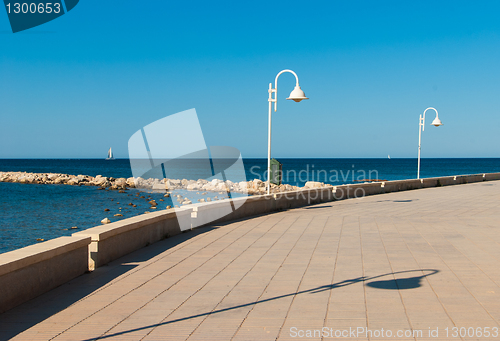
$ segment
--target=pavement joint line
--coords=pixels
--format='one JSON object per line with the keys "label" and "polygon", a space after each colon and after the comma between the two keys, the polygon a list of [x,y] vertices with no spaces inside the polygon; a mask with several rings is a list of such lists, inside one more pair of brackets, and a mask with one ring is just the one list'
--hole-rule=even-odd
{"label": "pavement joint line", "polygon": [[[441,255],[429,241],[422,235],[422,239],[423,237],[429,245],[434,251],[436,255],[440,258],[442,262],[456,278],[462,285],[464,288],[472,297],[483,309],[492,319],[494,321],[498,323],[495,318],[491,315],[481,302],[480,303],[477,299],[470,291],[465,285],[457,274],[450,267],[443,259]],[[454,325],[457,326],[456,322],[453,319],[449,313],[448,309],[446,309],[443,303],[442,304],[451,320]],[[441,302],[441,299],[439,295],[437,295],[438,298]],[[416,229],[414,225],[410,222],[411,225]]]}
{"label": "pavement joint line", "polygon": [[[145,265],[144,265],[138,269],[133,270],[121,275],[105,285],[97,289],[91,293],[80,299],[76,301],[68,307],[72,306],[89,298],[110,287],[111,286],[116,284],[139,271],[151,265],[164,258],[164,257],[158,257],[156,260],[152,261]],[[185,239],[187,236],[181,239],[183,241],[180,243],[174,244],[173,248],[177,248],[166,254],[165,257],[174,253],[185,247],[192,243],[197,241],[197,237],[201,236],[203,237],[210,233],[215,232],[215,229],[207,232],[199,231],[193,238]],[[99,274],[95,276],[98,278],[103,276]],[[178,248],[176,247],[182,244],[182,247]],[[115,262],[110,262],[111,264]],[[128,255],[123,256],[127,257]]]}
{"label": "pavement joint line", "polygon": [[[245,277],[258,263],[281,238],[293,225],[296,221],[296,219],[291,222],[289,226],[276,240],[266,251],[254,264],[251,269],[247,271],[233,287],[233,289],[228,291],[212,310],[211,312],[206,314],[203,319],[190,334],[186,340],[190,338],[207,318],[217,310],[217,308],[220,304],[232,291]],[[254,244],[263,237],[266,235],[264,234],[248,247],[241,255],[251,247]],[[273,227],[279,226],[277,224],[285,218],[283,218],[277,222]],[[216,276],[221,272],[227,268],[232,262],[219,272]],[[265,233],[269,232],[273,228],[271,228]],[[233,261],[240,257],[239,256],[233,260]],[[211,281],[209,281],[205,284],[207,284]]]}
{"label": "pavement joint line", "polygon": [[[311,254],[309,260],[309,261],[303,273],[300,281],[297,287],[297,289],[288,308],[287,313],[280,328],[278,332],[277,339],[281,337],[281,333],[289,315],[292,306],[298,293],[300,292],[300,287],[308,270],[313,258],[316,251],[318,245],[324,233],[325,229],[326,228],[328,219],[324,222],[321,232],[317,238],[314,249]],[[308,224],[309,228],[310,224]]]}
{"label": "pavement joint line", "polygon": [[[481,267],[481,266],[474,261],[468,256],[461,251],[461,250],[457,249],[457,246],[451,242],[445,237],[446,240],[459,252],[463,255],[463,257],[476,266],[493,284],[500,289],[500,285],[485,272]],[[477,245],[464,235],[456,230],[456,229],[452,227],[455,231],[465,237],[468,241],[477,246]],[[496,259],[496,257],[488,252],[484,251],[481,247],[477,247],[480,249],[491,257],[495,259]],[[490,314],[490,317],[498,324],[500,324],[499,321]],[[444,223],[449,226],[451,226],[448,222]],[[464,283],[464,287],[468,289],[466,285]],[[475,295],[471,293],[474,297],[475,298]],[[476,299],[479,303],[479,300]]]}
{"label": "pavement joint line", "polygon": [[[169,267],[163,271],[129,291],[106,305],[75,324],[61,332],[49,340],[52,340],[58,337],[72,328],[111,305],[132,292],[143,286],[151,280],[161,275],[180,264],[191,256],[187,256],[181,261]],[[208,246],[218,241],[223,237],[226,236],[232,232],[238,230],[236,226],[229,231],[217,239],[214,240],[200,249],[195,252],[191,255],[195,254],[206,248]],[[248,233],[259,225],[258,224],[252,228],[224,248],[219,253],[228,247]],[[218,253],[208,259],[188,274],[183,277],[184,278],[207,262],[218,254]],[[166,291],[180,281],[182,278],[165,290]],[[237,227],[244,224],[235,224]],[[102,338],[103,334],[102,336],[96,339]],[[248,220],[244,223],[249,222]],[[263,220],[266,221],[267,219]]]}
{"label": "pavement joint line", "polygon": [[[345,217],[342,217],[342,220],[341,225],[339,231],[339,235],[338,239],[336,257],[335,256],[334,267],[332,273],[331,281],[330,285],[333,286],[335,279],[335,272],[337,268],[337,265],[339,257],[340,249],[340,245],[341,243]],[[327,305],[325,317],[323,323],[323,327],[326,327],[327,325],[328,318],[331,299],[333,290],[330,290]],[[366,300],[365,302],[365,309],[366,307]],[[322,340],[324,339],[322,336]]]}
{"label": "pavement joint line", "polygon": [[[224,296],[215,306],[210,313],[205,316],[205,317],[198,325],[188,337],[186,340],[188,340],[196,331],[210,315],[217,311],[217,308],[222,302],[234,289],[257,265],[268,253],[277,242],[284,236],[297,220],[296,218],[290,225],[275,241],[259,258],[252,266],[240,279],[233,287],[232,289],[227,292]],[[236,333],[239,330],[237,329]]]}
{"label": "pavement joint line", "polygon": [[[471,237],[467,236],[466,236],[462,233],[464,232],[458,232],[458,229],[457,232],[463,235],[472,243],[482,250],[486,253],[487,253],[492,257],[496,259],[497,259],[498,262],[500,262],[500,258],[499,258],[495,255],[494,255],[489,251],[487,250],[476,242],[469,238]],[[459,225],[463,225],[462,224],[465,226],[473,227],[473,226],[467,223],[463,223],[463,220],[459,220],[459,222],[455,224]],[[487,238],[489,237],[485,235],[483,231],[476,231],[478,230],[474,231],[480,233],[483,237]],[[494,240],[492,240],[492,241],[500,247],[500,243]],[[450,222],[446,222],[446,224],[450,225]]]}
{"label": "pavement joint line", "polygon": [[[360,231],[361,226],[359,226],[359,239],[361,258],[361,267],[363,278],[363,282],[362,280],[363,286],[364,303],[365,309],[365,315],[366,327],[369,328],[368,304],[367,294],[365,282],[365,276],[366,272],[365,267],[365,261],[362,244],[362,236],[361,229]],[[366,339],[370,340],[370,336]]]}
{"label": "pavement joint line", "polygon": [[[429,280],[426,275],[425,279],[431,289],[448,318],[455,327],[456,325],[448,311],[439,297],[439,296],[435,290],[435,289],[431,284]],[[389,217],[389,218],[394,225],[400,236],[404,242],[409,252],[410,252],[419,268],[423,267],[420,265],[418,260],[414,253],[409,246],[397,225],[398,224],[394,224],[394,219],[393,217]],[[425,240],[419,231],[415,230],[416,233],[424,240]]]}
{"label": "pavement joint line", "polygon": [[234,340],[234,339],[239,332],[240,332],[243,325],[248,318],[248,317],[254,309],[257,303],[259,303],[263,295],[279,271],[279,270],[283,265],[288,258],[290,254],[293,250],[299,241],[300,239],[307,229],[307,225],[303,230],[299,237],[296,240],[294,244],[290,249],[287,254],[284,258],[280,265],[275,272],[271,278],[265,286],[261,293],[255,302],[256,304],[253,304],[252,308],[248,311],[242,321],[239,325],[237,329],[231,338],[230,341]]}
{"label": "pavement joint line", "polygon": [[[156,298],[162,294],[195,271],[208,262],[211,259],[209,259],[198,267],[175,283],[170,287],[157,295],[140,308],[135,311],[107,331],[107,332],[100,336],[105,338],[107,333],[122,322],[144,307]],[[225,249],[221,250],[218,254],[212,257],[213,258],[233,244],[240,239],[244,237],[244,236],[260,226],[260,224],[267,222],[269,220],[266,216],[266,219],[264,219],[258,224],[237,239],[232,243],[228,245]],[[161,321],[159,324],[161,323],[172,314],[181,306],[210,282],[210,280],[204,285],[191,295],[182,303]],[[283,217],[276,222],[271,225],[268,230],[264,232],[258,239],[253,242],[255,243],[260,239],[268,232],[280,222],[285,218]],[[221,270],[211,278],[213,279],[236,259],[235,258]],[[154,329],[154,327],[150,332],[143,337],[147,337]]]}
{"label": "pavement joint line", "polygon": [[[398,289],[399,298],[400,298],[405,314],[407,322],[411,329],[412,330],[414,330],[414,327],[408,314],[407,308],[404,302],[404,300],[400,289],[396,278],[394,268],[389,255],[387,251],[387,247],[386,244],[383,239],[380,230],[380,226],[375,219],[375,224],[377,227],[378,236],[382,245],[384,249],[386,258],[391,269],[392,275],[393,278]],[[362,241],[362,234],[360,231],[360,241]],[[367,324],[369,327],[369,322],[367,319]],[[360,230],[361,228],[361,223],[360,225]],[[402,239],[401,237],[400,235],[400,239]],[[422,274],[424,274],[422,270]],[[363,250],[363,248],[360,249]]]}
{"label": "pavement joint line", "polygon": [[[217,255],[215,255],[209,259],[185,276],[168,288],[153,298],[140,308],[135,311],[120,322],[122,322],[131,316],[136,312],[141,309],[176,284],[193,272],[198,269]],[[180,307],[192,297],[206,286],[210,281],[209,279],[202,287],[197,290],[187,298],[163,319],[157,325],[163,324],[168,317],[177,311],[178,308]],[[270,226],[268,230],[266,231],[258,238],[252,243],[252,245],[262,238],[268,232],[279,224],[286,217],[282,217]],[[246,233],[238,238],[232,243],[225,248],[225,249],[250,232],[260,226],[261,223],[265,222],[270,219],[264,219],[262,222],[256,225]],[[211,278],[213,279],[237,259],[239,256],[235,258],[216,274]],[[103,334],[100,338],[111,337],[114,334],[108,335],[104,335],[120,324],[118,323]],[[146,335],[141,338],[141,340],[150,335],[158,326],[154,326]],[[244,253],[245,250],[241,252]]]}
{"label": "pavement joint line", "polygon": [[[184,240],[180,243],[174,244],[173,248],[163,255],[159,257],[152,261],[147,262],[147,264],[143,264],[140,268],[130,271],[116,279],[105,285],[83,298],[74,303],[77,303],[102,291],[134,274],[143,269],[150,266],[163,259],[186,247],[202,238],[206,237],[210,234],[214,233],[218,230],[214,229],[204,233],[201,229],[193,238],[191,238]],[[128,255],[123,256],[127,257]]]}

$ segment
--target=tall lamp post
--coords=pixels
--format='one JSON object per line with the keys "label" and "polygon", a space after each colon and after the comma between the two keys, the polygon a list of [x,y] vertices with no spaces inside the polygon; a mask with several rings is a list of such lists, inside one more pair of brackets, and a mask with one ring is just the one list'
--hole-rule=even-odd
{"label": "tall lamp post", "polygon": [[[296,80],[296,85],[294,89],[290,94],[287,100],[292,100],[296,102],[299,102],[303,100],[308,99],[305,94],[300,88],[297,74],[291,70],[285,69],[278,73],[275,79],[275,89],[272,88],[272,83],[269,83],[269,100],[268,98],[269,106],[268,129],[268,156],[267,179],[267,194],[270,194],[270,187],[271,165],[271,128],[272,108],[272,104],[274,101],[274,111],[277,112],[277,85],[278,79],[280,75],[286,72],[291,73],[295,76]],[[273,93],[275,94],[273,99]]]}
{"label": "tall lamp post", "polygon": [[419,136],[418,157],[418,164],[417,179],[420,179],[420,166],[421,146],[421,137],[422,133],[425,129],[425,115],[428,110],[433,110],[436,112],[436,116],[432,123],[430,124],[437,127],[443,125],[441,121],[438,116],[438,112],[435,108],[431,107],[429,107],[420,115],[419,124]]}

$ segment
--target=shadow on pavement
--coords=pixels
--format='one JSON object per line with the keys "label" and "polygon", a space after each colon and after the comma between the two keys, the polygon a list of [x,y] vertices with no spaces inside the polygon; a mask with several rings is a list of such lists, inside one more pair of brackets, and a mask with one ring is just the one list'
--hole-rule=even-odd
{"label": "shadow on pavement", "polygon": [[325,206],[315,206],[303,207],[301,208],[309,210],[312,209],[326,208],[330,208],[334,206],[330,205],[325,205],[327,206],[323,205]]}
{"label": "shadow on pavement", "polygon": [[93,272],[82,275],[54,289],[1,314],[0,315],[0,340],[8,340],[26,330],[63,310],[89,295],[104,288],[110,283],[114,281],[118,281],[129,275],[127,273],[134,269],[142,263],[151,259],[171,248],[200,234],[208,232],[216,228],[212,226],[189,231],[158,242],[134,252],[97,269]]}
{"label": "shadow on pavement", "polygon": [[[431,269],[420,269],[418,270],[410,270],[384,274],[371,277],[360,277],[343,281],[329,285],[326,285],[315,288],[282,295],[262,300],[251,302],[222,309],[215,310],[164,322],[145,326],[121,332],[101,336],[97,339],[102,339],[121,336],[129,333],[184,321],[191,319],[233,310],[254,305],[273,301],[292,296],[304,294],[313,294],[324,291],[342,287],[361,282],[366,282],[381,277],[399,274],[415,272],[430,272],[427,274],[398,280],[380,281],[366,283],[365,285],[380,289],[407,289],[421,287],[420,281],[421,279],[439,272],[439,270]],[[87,341],[95,340],[97,338],[82,340]],[[391,287],[392,281],[394,282],[394,287]],[[387,282],[387,285],[383,284]]]}
{"label": "shadow on pavement", "polygon": [[[425,275],[406,278],[385,280],[383,281],[377,281],[371,282],[366,284],[367,286],[379,289],[400,290],[412,289],[417,288],[421,286],[421,280],[426,277],[432,275],[436,274],[439,270],[424,270],[427,271],[431,271],[431,273]],[[406,272],[411,272],[410,270]]]}

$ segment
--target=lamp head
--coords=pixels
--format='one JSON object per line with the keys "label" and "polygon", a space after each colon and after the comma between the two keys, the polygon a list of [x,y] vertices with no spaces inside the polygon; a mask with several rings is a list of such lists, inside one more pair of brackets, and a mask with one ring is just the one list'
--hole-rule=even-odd
{"label": "lamp head", "polygon": [[443,125],[440,119],[436,116],[436,117],[431,124],[431,125],[436,126],[436,127],[441,126]]}
{"label": "lamp head", "polygon": [[296,102],[300,102],[300,101],[308,99],[305,95],[305,94],[301,89],[299,85],[296,85],[294,89],[291,93],[288,99],[286,100],[292,100]]}

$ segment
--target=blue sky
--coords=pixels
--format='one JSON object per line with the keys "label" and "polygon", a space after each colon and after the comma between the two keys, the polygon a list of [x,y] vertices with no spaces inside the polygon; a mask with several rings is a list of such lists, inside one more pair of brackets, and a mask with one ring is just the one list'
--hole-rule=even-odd
{"label": "blue sky", "polygon": [[423,135],[422,157],[499,157],[500,93],[500,1],[438,1],[325,1],[201,2],[83,0],[68,14],[36,28],[12,34],[5,10],[0,9],[0,158],[104,158],[108,148],[113,147],[116,157],[128,157],[127,140],[140,128],[163,117],[196,107],[207,145],[230,145],[241,150],[243,157],[267,157],[267,88],[279,71],[288,67],[298,73],[302,88],[310,100],[297,103],[285,100],[294,85],[293,75],[280,76],[278,112],[273,115],[273,157],[417,157],[419,114],[430,105],[436,107],[445,126],[436,128],[429,125],[434,117],[431,112]]}

